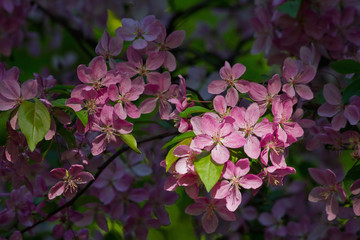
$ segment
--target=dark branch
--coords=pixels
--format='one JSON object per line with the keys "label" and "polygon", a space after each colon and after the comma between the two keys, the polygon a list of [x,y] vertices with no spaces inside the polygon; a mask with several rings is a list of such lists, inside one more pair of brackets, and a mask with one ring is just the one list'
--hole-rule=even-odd
{"label": "dark branch", "polygon": [[[128,146],[125,146],[120,149],[106,160],[102,165],[98,167],[98,170],[94,176],[95,179],[91,181],[75,195],[75,197],[70,200],[63,205],[59,207],[45,217],[38,221],[33,224],[33,225],[21,230],[21,233],[24,233],[32,229],[38,225],[48,220],[48,219],[56,214],[62,210],[74,204],[78,199],[81,196],[89,189],[96,180],[106,168],[109,164],[113,162],[119,155],[125,152],[130,149]],[[164,133],[139,141],[138,144],[140,144],[152,141],[158,139],[160,139],[177,134],[177,132],[174,132],[170,133]]]}

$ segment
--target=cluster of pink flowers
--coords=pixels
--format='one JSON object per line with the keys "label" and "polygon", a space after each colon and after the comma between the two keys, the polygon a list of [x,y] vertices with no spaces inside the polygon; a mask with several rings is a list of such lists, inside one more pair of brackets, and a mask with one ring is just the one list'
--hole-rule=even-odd
{"label": "cluster of pink flowers", "polygon": [[[312,112],[322,117],[314,121],[303,117],[307,107],[320,89],[308,84],[316,78],[319,55],[336,59],[347,57],[357,44],[357,34],[352,25],[357,16],[350,2],[341,12],[336,3],[319,6],[320,18],[305,0],[296,20],[275,10],[271,22],[268,11],[272,10],[258,7],[257,16],[253,21],[257,28],[257,38],[253,50],[260,51],[259,46],[264,44],[266,55],[274,57],[272,45],[300,58],[282,57],[282,74],[275,74],[263,84],[242,78],[247,68],[239,62],[232,66],[226,61],[215,80],[208,85],[208,93],[217,95],[210,101],[198,100],[188,93],[185,78],[178,74],[179,80],[171,75],[176,69],[176,59],[171,50],[179,47],[185,37],[185,31],[174,31],[168,34],[164,25],[152,15],[139,21],[128,18],[122,19],[122,26],[117,29],[113,37],[105,30],[95,49],[96,55],[88,65],[82,64],[77,67],[77,76],[81,83],[72,88],[56,89],[54,77],[35,74],[35,79],[19,82],[19,69],[15,67],[8,70],[0,63],[0,109],[6,124],[6,145],[0,147],[0,177],[12,184],[12,192],[0,195],[6,198],[6,206],[0,211],[0,226],[25,230],[50,215],[49,221],[54,222],[52,231],[54,238],[75,239],[102,239],[104,231],[109,232],[108,219],[119,220],[123,225],[123,238],[147,239],[148,229],[170,224],[170,217],[164,205],[173,205],[179,197],[173,192],[182,185],[187,195],[195,202],[186,207],[185,213],[200,217],[203,230],[209,234],[217,231],[229,234],[218,225],[223,220],[232,222],[231,229],[247,229],[251,222],[256,220],[265,227],[265,239],[285,238],[294,239],[300,238],[326,239],[332,235],[353,238],[360,229],[356,226],[360,212],[360,179],[351,177],[349,186],[345,186],[332,170],[309,169],[310,176],[320,185],[310,191],[296,182],[283,190],[286,197],[272,196],[263,208],[257,206],[255,195],[262,195],[266,189],[281,187],[286,176],[297,172],[286,159],[292,154],[288,150],[300,140],[306,141],[308,150],[323,150],[329,146],[338,151],[351,150],[353,159],[360,160],[360,135],[355,126],[360,122],[360,98],[354,95],[347,101],[335,83],[326,83],[322,91],[325,102]],[[19,126],[19,105],[32,100],[41,102],[50,114],[50,128],[39,145],[32,150]],[[162,131],[157,121],[159,116],[161,120],[171,121],[179,134],[172,141],[172,147],[164,161],[160,148],[168,139],[148,143],[138,147],[127,139]],[[345,232],[326,223],[316,223],[314,218],[324,212],[328,221],[336,221],[338,216],[347,220]],[[317,21],[326,21],[321,32],[304,24],[303,29],[294,26],[306,16]],[[154,110],[159,112],[152,124],[149,128],[142,128],[142,120],[148,117],[153,119]],[[343,25],[335,24],[337,17],[329,17],[333,12],[338,17],[351,12],[350,19],[343,18]],[[118,148],[125,144],[140,153],[119,153]],[[323,206],[305,209],[307,199],[311,202],[323,202]],[[298,31],[306,33],[297,46],[291,42],[299,35]],[[13,11],[10,2],[0,2],[6,11]],[[85,204],[79,208],[69,205],[72,199]],[[21,232],[15,231],[9,239],[22,239]],[[349,27],[340,34],[332,25]],[[54,161],[46,161],[48,153],[57,155]],[[352,201],[352,207],[339,205],[338,197],[342,203]],[[118,59],[126,45],[126,59]],[[345,36],[349,41],[340,49],[339,45]],[[53,202],[58,207],[66,206],[54,214]],[[89,226],[95,222],[99,228],[89,231]],[[271,7],[277,6],[285,1],[272,1]],[[318,41],[311,47],[296,48],[314,43],[310,39]],[[277,29],[271,36],[265,29]],[[164,180],[164,168],[170,175]],[[328,50],[330,55],[323,55],[324,48]],[[62,166],[55,169],[57,159]],[[207,173],[214,168],[217,174]],[[107,158],[110,152],[116,157]],[[309,215],[299,219],[304,212]]]}
{"label": "cluster of pink flowers", "polygon": [[299,9],[296,13],[296,3],[290,7],[288,7],[288,11],[294,11],[294,16],[284,13],[279,9],[282,4],[292,4],[284,0],[278,1],[269,0],[259,2],[255,10],[255,17],[252,18],[251,23],[255,30],[255,41],[252,48],[253,53],[264,52],[268,59],[274,63],[279,63],[287,56],[300,56],[301,52],[299,51],[301,46],[312,46],[314,55],[319,63],[320,56],[330,59],[336,59],[351,58],[359,61],[359,39],[360,35],[359,26],[360,22],[358,5],[353,1],[313,1],[309,0],[303,1],[293,1],[299,3]]}

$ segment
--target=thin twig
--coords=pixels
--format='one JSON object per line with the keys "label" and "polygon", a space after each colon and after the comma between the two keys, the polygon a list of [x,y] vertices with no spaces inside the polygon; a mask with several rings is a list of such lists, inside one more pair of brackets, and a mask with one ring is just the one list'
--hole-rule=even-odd
{"label": "thin twig", "polygon": [[[73,28],[69,23],[66,18],[63,17],[52,13],[37,2],[35,0],[34,2],[39,10],[40,10],[55,22],[56,22],[69,32],[72,37],[73,37],[75,41],[84,52],[91,58],[95,56],[93,51],[91,51],[86,47],[82,43],[86,43],[90,48],[95,49],[97,42],[93,39],[86,37],[82,32],[77,29]],[[83,41],[78,41],[81,40]]]}
{"label": "thin twig", "polygon": [[[100,175],[106,168],[109,164],[113,162],[119,155],[125,152],[130,149],[128,146],[126,146],[120,149],[106,160],[102,165],[98,167],[98,170],[94,176],[94,180],[91,181],[75,195],[75,197],[70,200],[47,215],[47,216],[36,222],[33,225],[21,230],[21,233],[24,233],[32,229],[38,225],[46,221],[53,216],[62,210],[74,204],[78,199],[81,196],[89,189]],[[177,132],[174,132],[170,133],[164,133],[139,141],[138,144],[140,144],[148,142],[177,134]]]}

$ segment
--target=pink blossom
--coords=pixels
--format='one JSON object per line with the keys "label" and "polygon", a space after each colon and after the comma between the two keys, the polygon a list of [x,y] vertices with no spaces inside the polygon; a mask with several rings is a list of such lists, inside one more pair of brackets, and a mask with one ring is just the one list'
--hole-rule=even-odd
{"label": "pink blossom", "polygon": [[149,76],[148,80],[149,84],[146,84],[144,94],[148,95],[152,95],[156,97],[151,97],[144,100],[139,106],[139,111],[143,114],[152,112],[155,108],[158,101],[159,103],[159,107],[160,117],[163,119],[168,120],[170,116],[171,110],[171,106],[167,99],[172,98],[171,83],[170,76],[169,72],[165,72],[161,73],[154,73],[154,75]]}
{"label": "pink blossom", "polygon": [[122,49],[123,45],[123,39],[119,37],[110,37],[109,33],[105,30],[97,45],[95,50],[96,54],[104,56],[106,58],[110,57],[111,56],[115,56],[119,55]]}
{"label": "pink blossom", "polygon": [[4,111],[16,108],[23,102],[21,101],[32,99],[36,97],[38,93],[38,84],[36,80],[29,80],[25,82],[20,86],[19,81],[18,83],[19,69],[15,67],[3,73],[0,77],[0,86],[1,84],[0,93],[0,111]]}
{"label": "pink blossom", "polygon": [[252,103],[247,109],[235,107],[230,112],[230,116],[235,119],[234,125],[238,127],[241,132],[242,136],[247,140],[244,146],[244,150],[247,155],[252,158],[255,159],[259,157],[261,151],[259,139],[256,137],[262,137],[269,133],[273,133],[273,128],[271,124],[266,117],[259,123],[257,123],[260,117],[260,110],[257,103]]}
{"label": "pink blossom", "polygon": [[271,105],[273,100],[275,96],[277,96],[281,89],[281,82],[279,74],[275,74],[268,82],[267,88],[266,89],[263,85],[253,82],[249,83],[249,94],[250,98],[258,103],[260,111],[260,115],[262,115],[266,112],[267,108]]}
{"label": "pink blossom", "polygon": [[123,74],[130,78],[134,76],[138,75],[142,78],[146,77],[150,77],[152,74],[156,74],[155,72],[151,72],[159,68],[163,63],[163,59],[162,59],[160,54],[156,53],[150,53],[147,58],[145,63],[144,64],[143,59],[140,53],[130,46],[127,50],[127,54],[128,62],[121,62],[116,64],[116,69]]}
{"label": "pink blossom", "polygon": [[266,167],[268,164],[268,158],[270,152],[270,159],[273,165],[276,166],[280,167],[282,166],[286,166],[284,155],[285,146],[284,142],[279,139],[278,135],[276,130],[273,134],[268,134],[264,137],[261,140],[260,145],[263,149],[261,153],[261,161]]}
{"label": "pink blossom", "polygon": [[318,112],[319,115],[325,117],[333,117],[331,123],[333,129],[337,131],[346,126],[347,120],[352,125],[356,125],[360,118],[360,108],[357,103],[359,101],[357,96],[353,96],[350,100],[350,104],[346,106],[343,104],[341,94],[338,88],[332,83],[329,83],[324,86],[323,94],[326,102],[319,107]]}
{"label": "pink blossom", "polygon": [[212,194],[215,199],[221,199],[225,198],[226,202],[226,206],[229,211],[234,212],[238,207],[241,204],[242,198],[240,190],[241,188],[250,189],[255,189],[259,188],[262,184],[262,180],[258,176],[251,174],[246,174],[250,171],[250,167],[249,160],[246,158],[240,159],[236,162],[236,166],[232,161],[227,161],[225,168],[223,178],[226,179],[219,182],[214,186]]}
{"label": "pink blossom", "polygon": [[242,64],[238,63],[231,67],[229,63],[226,61],[224,66],[220,70],[220,76],[222,80],[215,80],[210,83],[208,87],[208,92],[212,94],[219,94],[225,91],[229,85],[229,88],[227,92],[226,97],[226,101],[229,106],[233,107],[238,103],[239,97],[237,90],[242,93],[245,93],[249,91],[248,82],[244,80],[238,80],[244,73],[247,69]]}
{"label": "pink blossom", "polygon": [[290,167],[284,167],[270,166],[262,170],[258,175],[260,178],[265,179],[267,178],[268,181],[268,185],[277,186],[282,186],[283,184],[283,179],[286,175],[291,174],[295,174],[296,172],[296,170],[294,168]]}
{"label": "pink blossom", "polygon": [[109,86],[109,85],[118,83],[120,81],[121,77],[120,73],[113,71],[107,71],[107,66],[105,60],[102,56],[98,56],[98,57],[93,58],[89,64],[89,67],[87,67],[83,64],[79,65],[77,69],[77,75],[79,79],[82,83],[87,84],[91,86],[96,90],[98,90],[105,86]]}
{"label": "pink blossom", "polygon": [[176,60],[174,56],[169,50],[179,47],[183,41],[185,37],[185,31],[181,31],[177,30],[173,32],[166,37],[166,30],[165,26],[161,23],[161,30],[156,41],[158,46],[158,50],[160,53],[160,55],[163,60],[163,66],[169,70],[171,72],[175,70],[176,68]]}
{"label": "pink blossom", "polygon": [[126,41],[131,41],[136,40],[132,44],[133,47],[138,50],[146,48],[149,42],[156,40],[156,39],[160,33],[161,29],[160,25],[161,23],[155,19],[155,16],[151,15],[143,18],[140,22],[129,18],[123,18],[121,21],[123,25],[116,30],[116,34],[120,37]]}
{"label": "pink blossom", "polygon": [[114,112],[114,108],[108,105],[105,105],[102,110],[99,118],[96,118],[93,124],[91,129],[92,131],[101,132],[92,142],[92,147],[91,151],[94,156],[98,155],[104,151],[109,143],[119,146],[122,142],[119,136],[121,134],[128,134],[132,132],[133,128],[133,124],[121,119],[116,118]]}
{"label": "pink blossom", "polygon": [[71,166],[69,170],[62,168],[57,168],[50,171],[50,174],[55,178],[64,180],[57,183],[49,190],[48,197],[51,200],[58,196],[63,194],[67,198],[71,198],[77,193],[78,185],[86,184],[94,179],[93,175],[88,172],[83,172],[84,167],[81,165],[76,164]]}
{"label": "pink blossom", "polygon": [[353,209],[354,213],[358,216],[360,216],[360,179],[358,179],[350,186],[350,190],[353,195],[355,195],[355,197],[353,199]]}
{"label": "pink blossom", "polygon": [[130,78],[123,78],[120,82],[118,87],[115,85],[110,85],[108,89],[109,99],[115,102],[114,108],[114,112],[120,119],[124,119],[128,116],[132,118],[140,118],[140,113],[136,105],[131,102],[137,100],[144,90],[144,84],[141,78],[137,78],[133,81],[130,80]]}
{"label": "pink blossom", "polygon": [[345,190],[341,187],[340,183],[337,183],[336,175],[329,169],[324,170],[320,170],[312,168],[309,168],[309,172],[311,176],[317,183],[322,185],[321,187],[317,187],[313,188],[309,195],[308,200],[311,202],[325,202],[326,206],[325,211],[326,211],[328,220],[330,221],[335,219],[338,213],[339,209],[339,204],[336,196],[338,195],[342,201],[346,201],[346,194]]}
{"label": "pink blossom", "polygon": [[286,144],[286,148],[290,144],[291,144],[297,141],[296,137],[297,138],[302,136],[304,132],[300,125],[296,122],[292,122],[291,118],[293,111],[293,103],[291,99],[287,99],[282,102],[279,98],[275,98],[273,102],[272,108],[272,112],[274,116],[273,121],[277,129],[278,138]]}
{"label": "pink blossom", "polygon": [[201,219],[202,225],[206,233],[214,233],[218,225],[218,218],[215,213],[216,212],[220,217],[226,221],[235,221],[236,219],[235,215],[231,212],[225,207],[225,201],[221,199],[209,199],[205,197],[200,197],[194,200],[196,202],[188,206],[185,210],[187,214],[196,216],[204,214]]}
{"label": "pink blossom", "polygon": [[[194,126],[194,132],[204,132],[193,139],[194,143],[197,148],[201,149],[205,149],[211,152],[212,159],[216,162],[220,164],[227,162],[230,156],[230,151],[226,148],[238,148],[244,146],[245,140],[238,131],[234,131],[233,125],[226,122],[222,123],[219,121],[220,119],[215,118],[217,115],[214,116],[209,114],[205,114],[201,121],[201,126]],[[201,129],[197,128],[201,127]]]}
{"label": "pink blossom", "polygon": [[309,65],[303,65],[300,61],[296,61],[291,58],[286,58],[283,65],[282,74],[286,81],[286,84],[284,84],[282,90],[291,98],[295,97],[295,92],[301,97],[306,100],[310,100],[313,98],[313,94],[309,86],[306,84],[313,80],[316,74],[316,70],[313,66]]}

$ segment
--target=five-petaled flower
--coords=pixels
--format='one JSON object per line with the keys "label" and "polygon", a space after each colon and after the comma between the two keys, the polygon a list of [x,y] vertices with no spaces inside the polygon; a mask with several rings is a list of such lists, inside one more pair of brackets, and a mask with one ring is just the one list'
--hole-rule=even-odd
{"label": "five-petaled flower", "polygon": [[58,196],[63,195],[67,198],[72,198],[76,194],[78,189],[78,185],[86,184],[95,179],[91,173],[83,171],[84,167],[81,165],[76,164],[71,166],[69,170],[62,168],[56,168],[50,171],[51,177],[64,180],[57,183],[49,190],[48,197],[51,200]]}

